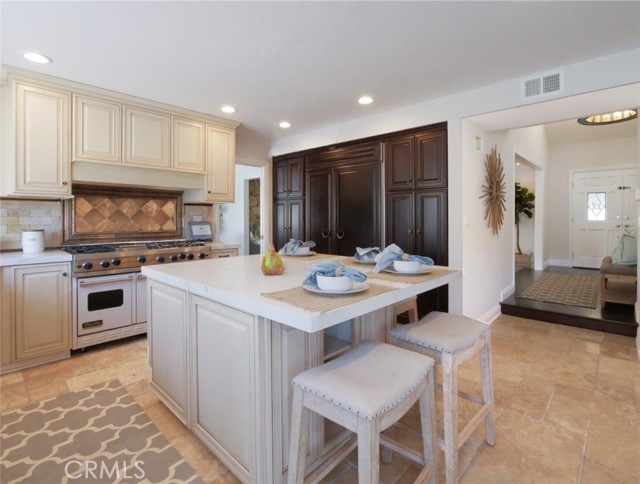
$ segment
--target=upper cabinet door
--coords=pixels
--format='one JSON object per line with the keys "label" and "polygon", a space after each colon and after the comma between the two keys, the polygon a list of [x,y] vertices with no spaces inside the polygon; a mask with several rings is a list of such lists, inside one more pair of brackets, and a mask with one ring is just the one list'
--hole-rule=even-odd
{"label": "upper cabinet door", "polygon": [[304,158],[300,157],[288,161],[288,195],[292,197],[300,197],[304,196]]}
{"label": "upper cabinet door", "polygon": [[122,132],[121,128],[122,108],[120,104],[83,96],[74,95],[73,138],[73,148],[72,161],[102,161],[118,163],[122,161],[122,155],[121,144]]}
{"label": "upper cabinet door", "polygon": [[70,145],[69,119],[70,113],[70,94],[66,92],[15,82],[15,105],[16,163],[15,182],[9,191],[16,195],[53,196],[66,196],[71,194],[69,145]]}
{"label": "upper cabinet door", "polygon": [[206,165],[207,169],[206,180],[206,192],[205,197],[207,201],[216,202],[233,202],[235,198],[235,131],[233,130],[211,125],[207,125],[206,130]]}
{"label": "upper cabinet door", "polygon": [[173,117],[173,168],[183,171],[191,171],[201,173],[204,171],[205,158],[205,128],[204,123]]}
{"label": "upper cabinet door", "polygon": [[170,135],[171,131],[170,116],[158,113],[125,106],[125,140],[124,163],[149,166],[160,168],[170,168]]}
{"label": "upper cabinet door", "polygon": [[446,130],[439,130],[415,136],[416,144],[415,169],[415,188],[443,188],[447,187],[447,134]]}
{"label": "upper cabinet door", "polygon": [[385,176],[387,185],[386,190],[405,190],[414,188],[414,154],[415,136],[407,136],[400,138],[390,140],[385,143]]}

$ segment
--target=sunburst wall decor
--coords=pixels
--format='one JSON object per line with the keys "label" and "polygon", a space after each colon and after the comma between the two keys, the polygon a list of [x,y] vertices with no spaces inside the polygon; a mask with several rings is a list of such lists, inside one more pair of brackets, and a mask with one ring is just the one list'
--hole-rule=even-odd
{"label": "sunburst wall decor", "polygon": [[484,199],[485,209],[485,220],[487,220],[488,227],[492,229],[493,234],[498,235],[500,229],[504,221],[504,217],[506,198],[506,185],[504,181],[504,173],[501,158],[496,146],[491,149],[491,153],[486,155],[485,169],[486,167],[485,184],[481,186],[483,194],[479,199]]}

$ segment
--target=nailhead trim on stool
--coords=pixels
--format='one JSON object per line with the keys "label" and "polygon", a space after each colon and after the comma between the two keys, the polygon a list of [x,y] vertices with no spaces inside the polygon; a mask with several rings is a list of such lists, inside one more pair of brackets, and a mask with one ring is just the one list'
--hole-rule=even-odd
{"label": "nailhead trim on stool", "polygon": [[[416,460],[416,451],[411,455],[404,454],[393,441],[394,450],[415,460],[424,467],[419,477],[435,483],[435,417],[433,368],[435,363],[432,358],[379,342],[365,341],[330,362],[297,375],[293,380],[293,395],[288,483],[303,483],[309,416],[311,410],[357,433],[359,483],[377,482],[379,478],[379,445],[388,446],[389,439],[379,434],[401,418],[416,401],[420,400],[422,429],[423,451]],[[308,477],[310,482],[318,482],[356,446],[356,436],[332,453],[331,457]]]}
{"label": "nailhead trim on stool", "polygon": [[[434,311],[417,322],[395,328],[388,333],[389,343],[407,349],[432,357],[443,368],[444,438],[441,444],[445,454],[445,471],[447,484],[458,483],[458,451],[477,426],[484,420],[487,444],[495,446],[495,431],[493,389],[491,370],[490,343],[490,326],[479,321],[467,317]],[[480,352],[482,384],[482,399],[457,391],[457,368],[476,354]],[[457,410],[457,399],[459,395],[482,405],[463,429],[458,433]]]}

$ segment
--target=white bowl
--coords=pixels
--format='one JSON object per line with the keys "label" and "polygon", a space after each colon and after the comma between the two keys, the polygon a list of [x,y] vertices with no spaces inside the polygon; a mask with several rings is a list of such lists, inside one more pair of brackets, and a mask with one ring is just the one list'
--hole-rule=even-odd
{"label": "white bowl", "polygon": [[310,252],[310,247],[306,246],[300,246],[294,253],[294,254],[299,255],[308,255]]}
{"label": "white bowl", "polygon": [[347,291],[351,289],[353,285],[353,281],[348,277],[343,276],[335,277],[324,276],[318,274],[316,277],[318,287],[322,290],[329,291]]}
{"label": "white bowl", "polygon": [[421,265],[419,261],[394,261],[393,266],[395,271],[399,272],[412,273],[419,272]]}

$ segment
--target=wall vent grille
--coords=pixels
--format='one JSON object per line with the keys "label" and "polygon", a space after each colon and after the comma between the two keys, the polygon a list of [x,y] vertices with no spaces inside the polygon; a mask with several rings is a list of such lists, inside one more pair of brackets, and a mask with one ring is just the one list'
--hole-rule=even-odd
{"label": "wall vent grille", "polygon": [[563,82],[563,75],[562,71],[553,71],[555,72],[542,73],[522,81],[522,99],[530,99],[562,93],[564,89]]}

